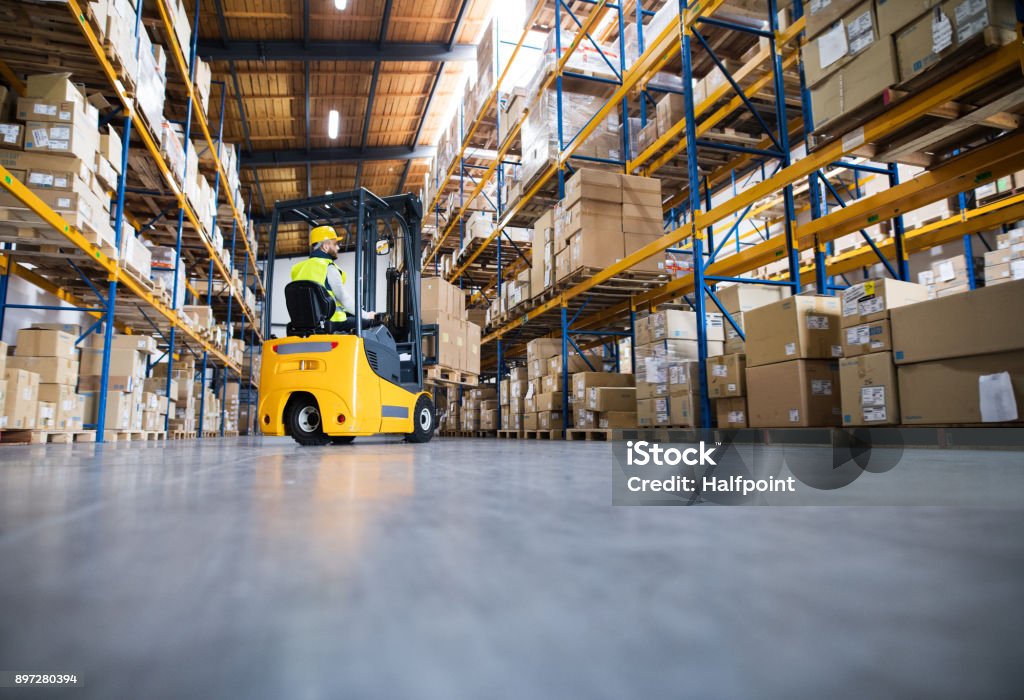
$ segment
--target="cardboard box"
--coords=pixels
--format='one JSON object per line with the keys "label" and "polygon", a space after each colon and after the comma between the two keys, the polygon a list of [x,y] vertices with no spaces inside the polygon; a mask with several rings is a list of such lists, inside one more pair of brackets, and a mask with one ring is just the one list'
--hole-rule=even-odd
{"label": "cardboard box", "polygon": [[621,185],[618,173],[590,168],[581,168],[565,182],[565,195],[562,201],[563,207],[568,209],[581,200],[590,200],[603,203],[621,203]]}
{"label": "cardboard box", "polygon": [[559,281],[569,276],[574,270],[572,263],[572,251],[570,247],[565,247],[557,252],[555,256],[555,273],[554,280]]}
{"label": "cardboard box", "polygon": [[135,404],[135,396],[131,393],[111,391],[107,394],[104,430],[131,430],[133,423],[133,415]]}
{"label": "cardboard box", "polygon": [[734,284],[727,286],[716,287],[715,294],[724,309],[734,317],[747,311],[777,302],[789,296],[789,288],[781,286],[750,284]]}
{"label": "cardboard box", "polygon": [[744,331],[743,312],[734,313],[730,312],[732,319],[731,323],[728,318],[723,318],[723,327],[725,335],[725,354],[745,353],[745,341],[737,330]]}
{"label": "cardboard box", "polygon": [[805,9],[806,27],[806,34],[809,39],[817,36],[824,30],[831,27],[847,13],[863,0],[817,0],[814,2],[810,2]]}
{"label": "cardboard box", "polygon": [[896,44],[901,81],[907,81],[920,75],[952,54],[961,46],[982,33],[997,35],[1005,32],[1007,40],[1015,24],[1014,3],[1001,0],[947,0],[930,10],[896,34]]}
{"label": "cardboard box", "polygon": [[622,388],[635,386],[635,379],[634,375],[600,372],[585,372],[576,373],[572,375],[572,396],[576,402],[583,403],[587,398],[589,390],[595,387],[618,387]]}
{"label": "cardboard box", "polygon": [[[648,428],[660,425],[667,425],[668,421],[668,405],[666,399],[660,399],[661,403],[656,403],[660,400],[649,398],[642,398],[637,400],[637,418],[638,426],[642,428]],[[661,412],[657,411],[660,406],[662,408]]]}
{"label": "cardboard box", "polygon": [[542,392],[546,393],[561,392],[565,386],[562,372],[560,371],[550,373],[541,378]]}
{"label": "cardboard box", "polygon": [[[156,355],[159,351],[156,338],[152,336],[143,334],[112,334],[111,348],[116,349],[134,350],[149,355]],[[88,347],[101,350],[105,345],[103,333],[92,333],[88,339]]]}
{"label": "cardboard box", "polygon": [[670,363],[667,370],[667,395],[699,391],[699,361],[685,361]]}
{"label": "cardboard box", "polygon": [[60,384],[40,383],[38,394],[39,402],[48,402],[54,406],[54,428],[59,430],[72,429],[72,418],[78,408],[79,395],[75,393],[73,386],[69,386]]}
{"label": "cardboard box", "polygon": [[839,360],[843,426],[868,426],[897,424],[900,420],[897,375],[891,352],[880,352]]}
{"label": "cardboard box", "polygon": [[[582,356],[570,350],[570,354],[565,359],[570,374],[582,372],[595,371],[592,368],[600,369],[603,365],[602,358],[592,355]],[[547,359],[547,370],[544,375],[556,374],[563,372],[563,359],[561,354]]]}
{"label": "cardboard box", "polygon": [[531,298],[539,295],[546,287],[545,275],[546,275],[548,249],[547,244],[548,236],[552,234],[554,225],[553,212],[549,209],[534,223],[533,234],[531,269]]}
{"label": "cardboard box", "polygon": [[562,429],[564,425],[562,410],[557,411],[542,411],[538,412],[537,417],[538,429],[543,430],[555,430]]}
{"label": "cardboard box", "polygon": [[884,319],[843,329],[843,356],[849,358],[871,353],[891,351],[892,347],[891,325],[889,319]]}
{"label": "cardboard box", "polygon": [[[679,427],[701,427],[701,402],[698,394],[693,393],[671,395],[668,399],[669,408],[668,425]],[[655,399],[656,402],[664,399]]]}
{"label": "cardboard box", "polygon": [[876,0],[876,11],[880,35],[892,35],[923,15],[930,9],[939,4],[940,0]]}
{"label": "cardboard box", "polygon": [[0,377],[2,377],[6,369],[8,346],[5,342],[0,341]]}
{"label": "cardboard box", "polygon": [[667,93],[658,101],[656,109],[656,117],[658,133],[662,135],[667,134],[676,124],[685,118],[685,103],[683,95],[675,93]]}
{"label": "cardboard box", "polygon": [[898,366],[901,418],[901,423],[909,425],[975,424],[986,423],[1019,422],[1024,418],[1024,352],[1012,351]]}
{"label": "cardboard box", "polygon": [[37,401],[35,405],[37,410],[35,425],[36,429],[45,430],[53,430],[57,427],[55,421],[56,415],[56,408],[53,403],[42,401]]}
{"label": "cardboard box", "polygon": [[708,394],[710,398],[722,398],[744,396],[745,390],[746,356],[742,354],[734,354],[707,358],[707,372]]}
{"label": "cardboard box", "polygon": [[802,359],[757,366],[747,366],[747,390],[748,424],[753,428],[839,426],[841,422],[841,413],[838,368],[837,362],[826,360],[806,360]]}
{"label": "cardboard box", "polygon": [[7,362],[7,366],[13,368],[20,369],[39,374],[39,383],[58,384],[72,386],[78,381],[79,365],[78,361],[65,358],[47,357],[33,357],[11,356]]}
{"label": "cardboard box", "polygon": [[538,338],[527,342],[527,360],[531,363],[536,360],[541,360],[545,361],[550,358],[561,354],[562,350],[562,342],[560,338]]}
{"label": "cardboard box", "polygon": [[[109,371],[110,375],[127,376],[133,376],[140,380],[145,377],[147,369],[146,356],[136,350],[124,348],[112,348],[110,352]],[[90,348],[83,348],[80,372],[81,376],[94,376],[98,377],[102,375],[102,363],[104,351],[100,349]]]}
{"label": "cardboard box", "polygon": [[800,296],[788,298],[745,312],[744,317],[747,363],[751,367],[799,359],[820,359],[840,357],[842,353],[840,300],[834,297],[818,296]]}
{"label": "cardboard box", "polygon": [[562,411],[564,393],[559,391],[538,394],[533,398],[533,404],[537,412],[554,411]]}
{"label": "cardboard box", "polygon": [[836,118],[855,111],[873,102],[879,102],[884,91],[899,82],[899,73],[895,47],[890,37],[884,36],[860,55],[834,72],[810,90],[815,128],[820,128]]}
{"label": "cardboard box", "polygon": [[18,330],[15,355],[26,357],[53,357],[73,359],[77,359],[77,351],[75,345],[76,337],[70,334],[59,331],[28,328]]}
{"label": "cardboard box", "polygon": [[[695,312],[677,309],[663,309],[651,314],[648,318],[649,333],[652,340],[668,339],[697,340],[697,317]],[[707,320],[706,325],[707,341],[724,341],[723,315],[709,312],[705,314]]]}
{"label": "cardboard box", "polygon": [[721,429],[742,429],[748,427],[747,419],[746,400],[744,397],[735,397],[731,398],[721,398],[714,401],[716,412],[717,426]]}
{"label": "cardboard box", "polygon": [[99,147],[99,132],[95,125],[88,126],[78,121],[72,122],[53,122],[27,121],[25,127],[24,147],[26,151],[39,151],[45,153],[68,155],[92,162]]}
{"label": "cardboard box", "polygon": [[23,125],[16,123],[0,123],[0,148],[20,150],[24,147],[24,129]]}
{"label": "cardboard box", "polygon": [[6,429],[31,429],[35,427],[39,386],[39,375],[22,369],[9,368],[5,370],[6,392],[4,407],[4,415],[7,419]]}
{"label": "cardboard box", "polygon": [[1024,307],[1024,280],[1017,280],[991,287],[980,288],[965,294],[956,294],[892,310],[891,323],[895,364],[907,364],[973,355],[978,355],[1024,349],[1024,324],[1010,321],[1020,317],[1020,309]]}
{"label": "cardboard box", "polygon": [[601,429],[624,429],[635,428],[638,426],[636,410],[630,411],[612,411],[600,413],[597,418],[597,427]]}
{"label": "cardboard box", "polygon": [[535,412],[528,412],[523,414],[522,422],[523,430],[538,430],[539,423],[538,414]]}
{"label": "cardboard box", "polygon": [[622,411],[630,411],[634,409],[637,401],[636,389],[631,387],[590,387],[587,393],[586,409],[599,412]]}
{"label": "cardboard box", "polygon": [[864,0],[847,11],[842,18],[803,46],[804,67],[806,82],[809,87],[815,87],[826,78],[845,66],[855,57],[871,46],[879,38],[872,0]]}
{"label": "cardboard box", "polygon": [[622,260],[624,248],[624,236],[619,228],[615,231],[602,231],[584,230],[571,235],[568,242],[570,272],[583,268],[605,269]]}
{"label": "cardboard box", "polygon": [[851,286],[842,291],[842,324],[844,328],[888,318],[891,309],[927,300],[927,288],[923,285],[891,279],[869,280]]}

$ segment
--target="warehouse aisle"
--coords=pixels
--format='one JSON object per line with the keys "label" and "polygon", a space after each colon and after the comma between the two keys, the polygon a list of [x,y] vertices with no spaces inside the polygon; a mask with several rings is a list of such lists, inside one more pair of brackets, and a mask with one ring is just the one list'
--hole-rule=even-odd
{"label": "warehouse aisle", "polygon": [[[603,444],[441,439],[417,448],[383,439],[343,448],[302,450],[288,441],[236,439],[153,445],[6,448],[0,466],[0,655],[9,669],[79,674],[90,697],[625,697],[711,694],[716,697],[801,697],[797,689],[814,688],[816,697],[862,697],[880,684],[902,697],[1001,697],[1024,680],[1018,657],[1024,553],[1021,509],[885,508],[611,508],[609,449]],[[901,474],[928,474],[937,494],[948,475],[971,470],[1008,478],[1006,492],[1020,494],[1020,454],[920,451]]]}

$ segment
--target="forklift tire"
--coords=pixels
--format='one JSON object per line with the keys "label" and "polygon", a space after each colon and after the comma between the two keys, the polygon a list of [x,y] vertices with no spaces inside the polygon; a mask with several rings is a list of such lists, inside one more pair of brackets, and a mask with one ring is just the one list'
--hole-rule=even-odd
{"label": "forklift tire", "polygon": [[430,441],[434,432],[436,421],[433,402],[427,397],[421,395],[418,399],[415,405],[413,418],[414,420],[414,431],[406,435],[406,441],[410,443],[425,443]]}
{"label": "forklift tire", "polygon": [[330,439],[333,445],[342,445],[351,444],[354,440],[356,436],[332,436]]}
{"label": "forklift tire", "polygon": [[309,395],[292,396],[288,404],[285,419],[289,434],[299,444],[305,446],[323,446],[331,443],[331,438],[323,432],[321,416],[317,402]]}

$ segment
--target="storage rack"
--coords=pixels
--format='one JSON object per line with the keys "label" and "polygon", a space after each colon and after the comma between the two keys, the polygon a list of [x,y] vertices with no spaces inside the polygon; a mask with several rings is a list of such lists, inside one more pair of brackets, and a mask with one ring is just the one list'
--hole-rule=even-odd
{"label": "storage rack", "polygon": [[[125,85],[92,25],[89,13],[75,0],[67,0],[65,7],[4,2],[0,9],[14,15],[32,9],[29,23],[9,23],[0,60],[0,73],[19,95],[25,88],[16,75],[69,70],[75,81],[116,99],[117,106],[101,118],[101,127],[119,118],[123,151],[117,190],[112,194],[116,251],[94,245],[5,169],[0,166],[0,183],[32,212],[41,228],[40,239],[5,240],[0,258],[0,329],[6,309],[20,306],[6,303],[9,275],[15,275],[89,314],[97,320],[78,340],[78,344],[103,325],[104,350],[98,406],[97,439],[103,442],[112,331],[117,327],[120,332],[156,332],[163,354],[148,369],[165,358],[169,369],[166,394],[169,398],[173,364],[181,352],[188,352],[201,361],[199,378],[205,388],[207,368],[213,368],[213,384],[219,384],[222,398],[221,435],[224,431],[223,399],[232,374],[239,387],[257,387],[251,372],[245,378],[242,367],[228,359],[227,350],[233,331],[232,316],[239,311],[240,336],[251,354],[263,339],[255,313],[246,306],[243,294],[233,286],[231,275],[203,230],[197,215],[160,152],[152,126],[137,109],[129,87]],[[193,83],[198,35],[198,1],[196,5],[188,63],[175,35],[171,16],[162,0],[155,1],[165,48],[172,58],[166,81],[183,89],[187,98],[182,123],[186,153],[193,126],[197,125],[214,164],[217,210],[209,226],[212,232],[223,200],[230,209],[231,231],[230,261],[235,266],[242,247],[242,287],[265,297],[264,274],[245,234],[244,221],[228,191],[226,170],[220,159],[224,111],[224,87],[222,83],[217,134],[212,134]],[[153,242],[176,247],[175,283],[169,301],[157,297],[147,283],[118,263],[123,224],[126,220]],[[225,321],[229,331],[221,348],[189,325],[177,307],[179,269],[184,265],[182,251],[199,251],[209,262],[192,265],[191,274],[206,281],[206,301]],[[140,182],[143,168],[157,171],[159,184]],[[136,36],[142,28],[144,1],[136,0]],[[164,232],[156,226],[176,211],[176,223]],[[156,213],[145,225],[128,211]],[[202,432],[205,393],[201,393],[198,433]],[[220,284],[228,293],[216,301],[212,291]],[[186,278],[187,292],[202,299]],[[168,116],[173,103],[168,99],[164,112]],[[28,307],[59,310],[69,307]],[[246,401],[252,403],[251,392],[245,391]],[[134,135],[142,146],[131,144]]]}
{"label": "storage rack", "polygon": [[[667,68],[678,70],[688,86],[700,48],[705,59],[715,50],[704,37],[719,28],[769,43],[741,67],[731,71],[716,58],[711,59],[728,76],[727,83],[697,105],[690,90],[684,90],[685,116],[665,134],[635,157],[630,151],[628,120],[623,120],[624,171],[664,179],[666,234],[614,265],[532,300],[518,316],[498,324],[482,341],[493,344],[496,376],[504,375],[506,355],[521,355],[525,341],[546,335],[563,338],[563,395],[568,396],[568,351],[606,343],[606,333],[624,334],[635,344],[634,324],[637,312],[684,298],[697,313],[703,426],[711,422],[706,385],[707,331],[704,310],[709,300],[743,338],[742,331],[720,304],[713,290],[718,282],[783,285],[798,293],[812,281],[819,293],[833,294],[842,288],[835,279],[881,261],[892,277],[907,280],[909,254],[962,238],[970,266],[972,235],[1024,218],[1024,200],[1020,195],[971,209],[964,208],[962,192],[1018,170],[1024,147],[1024,135],[1014,133],[978,138],[978,125],[1020,101],[1024,48],[1019,25],[1016,42],[978,53],[910,95],[890,89],[870,113],[839,119],[816,132],[799,46],[804,40],[803,2],[793,0],[791,26],[779,28],[777,2],[678,1],[678,19],[645,46],[642,21],[637,21],[640,55],[587,126],[567,143],[560,137],[560,155],[514,206],[498,212],[498,224],[476,253],[486,250],[533,200],[544,197],[543,184],[555,180],[559,198],[576,149],[612,110],[622,108],[624,116],[638,111],[643,124],[656,73]],[[571,16],[582,38],[605,12],[616,11],[621,48],[624,6],[601,1],[567,3],[556,0],[536,7],[516,48],[517,52],[542,8],[554,11],[556,29],[565,13]],[[522,121],[509,128],[509,135],[467,199],[460,194],[459,207],[439,231],[426,262],[441,250],[457,224],[461,227],[464,202],[473,201],[493,174],[499,176]],[[629,268],[666,250],[691,259],[691,273],[652,283],[630,277]],[[473,131],[496,105],[508,65],[464,136],[455,163],[435,185],[434,212],[451,176],[474,150]],[[739,223],[773,197],[783,231],[754,242],[740,240]],[[902,214],[959,193],[961,214],[911,231],[904,230]],[[858,199],[844,199],[830,180],[836,170],[853,175],[868,174],[888,178],[890,188]],[[714,129],[742,112],[755,116],[764,136],[755,144],[729,143]],[[481,301],[530,263],[525,255],[506,267],[497,253],[497,274],[477,287],[471,302]],[[875,166],[897,156],[918,155],[929,170],[910,181],[900,184],[896,165]],[[715,13],[754,5],[761,7],[767,19],[760,28],[722,19]],[[788,273],[767,280],[749,277],[750,272],[780,259],[787,260]],[[859,230],[866,243],[852,251],[834,255],[832,241]],[[564,64],[581,38],[564,48],[557,42],[556,89],[561,97]],[[761,91],[773,99],[774,125],[750,102]],[[862,229],[884,220],[891,221],[891,236],[877,242]],[[797,191],[812,216],[808,223],[796,225]],[[761,171],[761,181],[739,192],[735,188],[736,179]],[[710,149],[736,155],[714,167],[704,157]],[[459,284],[474,261],[471,257],[446,276]],[[674,178],[669,166],[682,153],[685,175]],[[793,144],[802,142],[808,149],[804,157],[790,161]],[[628,2],[639,18],[655,13]],[[582,22],[573,13],[585,5],[591,12]],[[718,255],[731,240],[737,250],[729,256]],[[1017,0],[1018,19],[1024,19],[1024,6]],[[595,340],[578,344],[573,339],[585,335]],[[974,146],[961,154],[958,141]],[[801,262],[803,251],[811,251],[811,261]],[[568,427],[567,398],[562,417]]]}

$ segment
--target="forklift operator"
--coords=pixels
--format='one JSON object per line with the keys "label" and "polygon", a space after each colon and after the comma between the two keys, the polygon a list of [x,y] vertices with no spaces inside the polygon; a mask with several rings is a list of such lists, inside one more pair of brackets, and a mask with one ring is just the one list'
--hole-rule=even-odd
{"label": "forklift operator", "polygon": [[[317,226],[310,231],[310,258],[293,266],[291,270],[291,281],[310,281],[323,286],[336,304],[336,311],[331,318],[335,331],[349,332],[356,329],[355,319],[348,316],[355,313],[356,304],[353,297],[346,287],[346,274],[334,263],[340,251],[338,232],[331,226]],[[372,312],[361,311],[364,328],[380,324],[381,319]]]}

